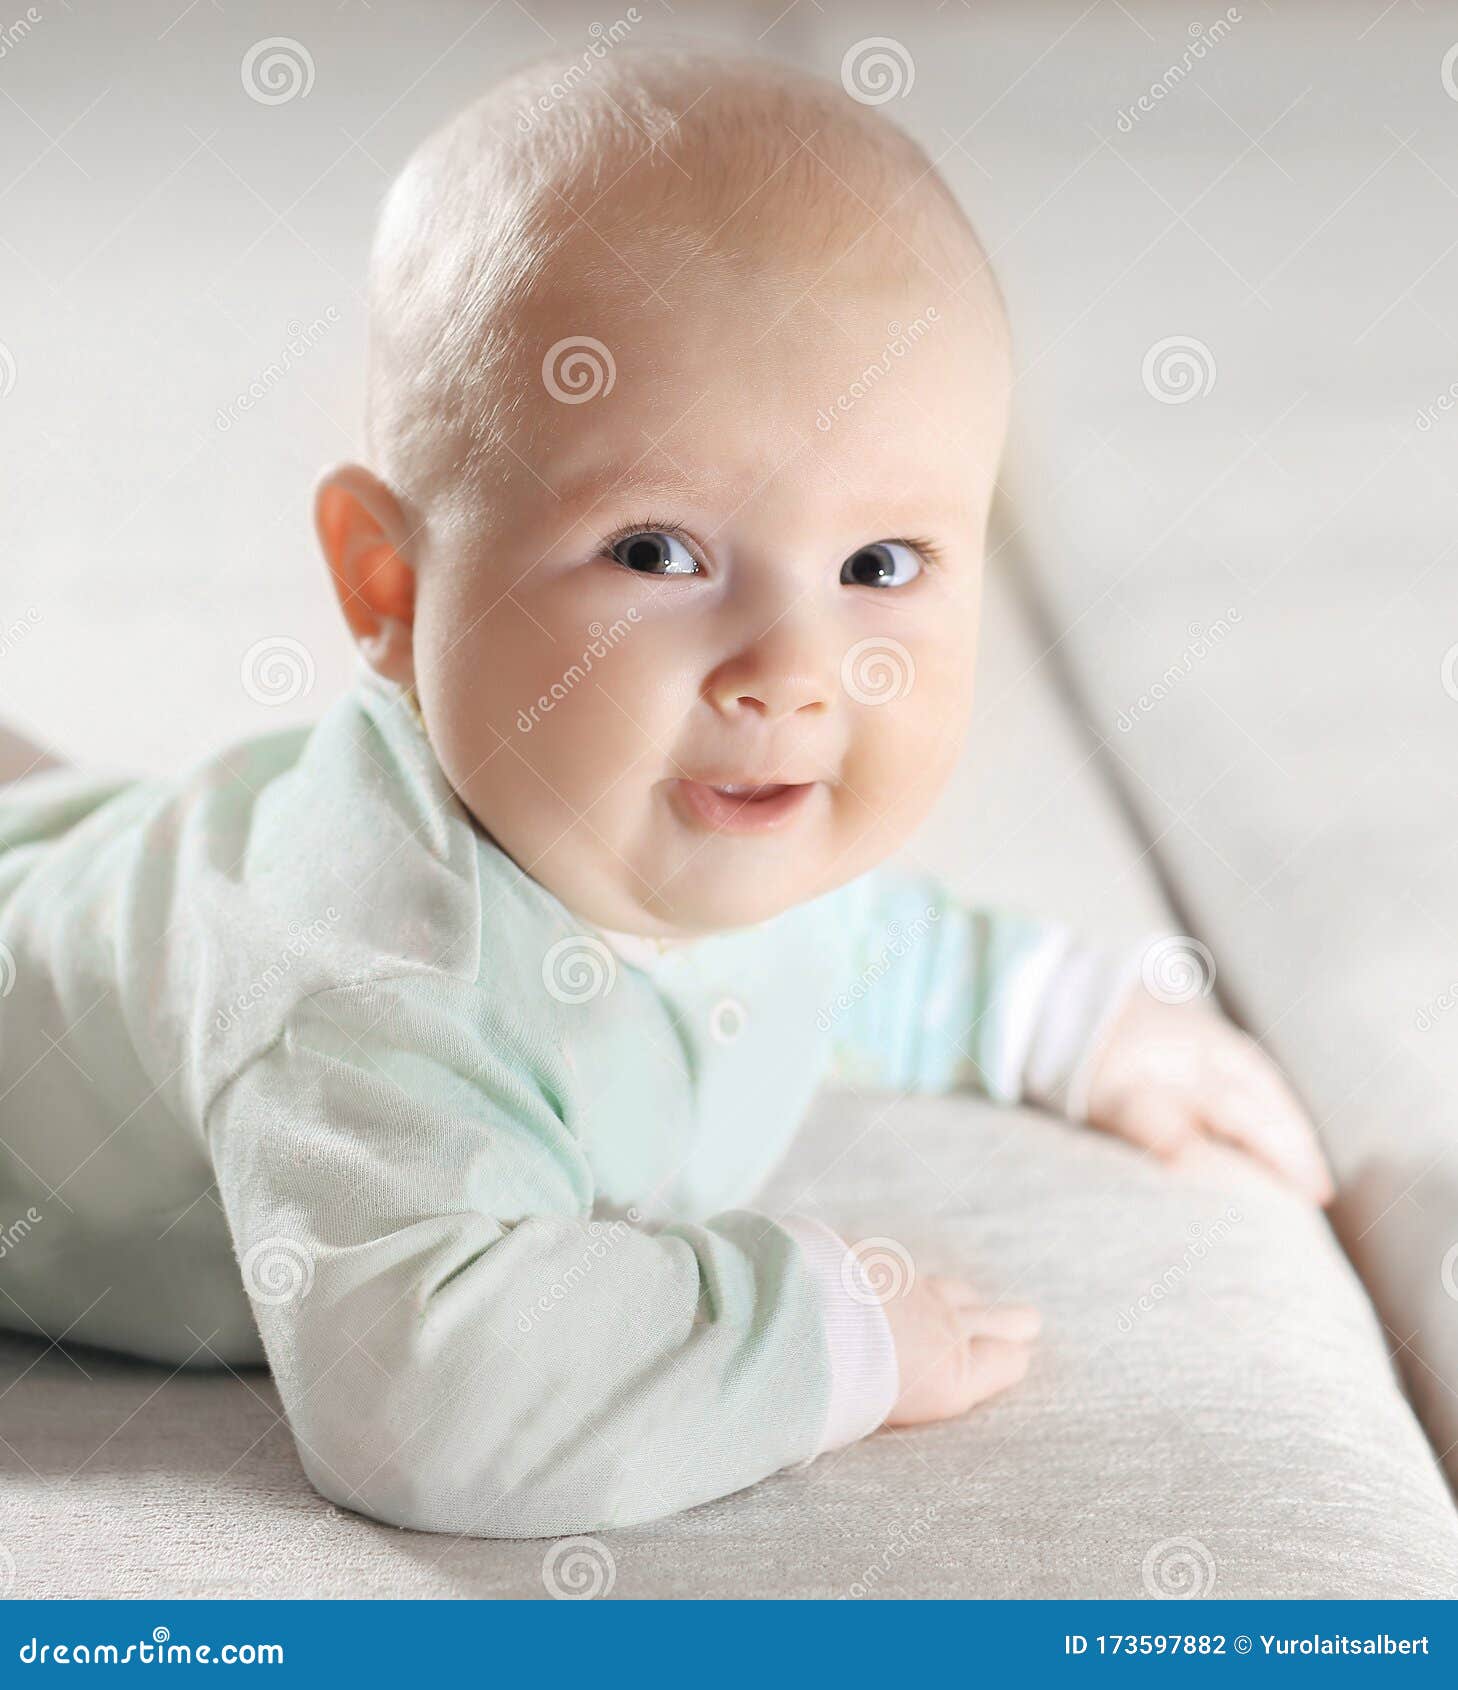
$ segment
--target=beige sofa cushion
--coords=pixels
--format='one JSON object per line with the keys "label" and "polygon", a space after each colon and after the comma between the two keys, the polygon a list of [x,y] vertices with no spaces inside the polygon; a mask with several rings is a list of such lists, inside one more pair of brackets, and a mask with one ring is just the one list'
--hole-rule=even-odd
{"label": "beige sofa cushion", "polygon": [[[1392,1377],[1369,1305],[1324,1226],[1251,1167],[1219,1152],[1177,1176],[1102,1136],[1026,1111],[999,1110],[963,1099],[907,1101],[826,1093],[766,1201],[819,1213],[857,1236],[893,1236],[925,1271],[960,1269],[992,1293],[1035,1301],[1047,1327],[1030,1375],[1012,1394],[961,1420],[914,1431],[889,1431],[677,1518],[603,1535],[583,1550],[579,1576],[607,1578],[616,1596],[1130,1596],[1195,1588],[1219,1596],[1458,1596],[1458,1517],[1412,1414]],[[15,1596],[538,1596],[551,1543],[460,1539],[399,1531],[332,1508],[308,1489],[267,1375],[180,1374],[87,1351],[68,1359],[30,1339],[0,1340],[0,1433],[8,1449],[0,1541],[16,1562]]]}

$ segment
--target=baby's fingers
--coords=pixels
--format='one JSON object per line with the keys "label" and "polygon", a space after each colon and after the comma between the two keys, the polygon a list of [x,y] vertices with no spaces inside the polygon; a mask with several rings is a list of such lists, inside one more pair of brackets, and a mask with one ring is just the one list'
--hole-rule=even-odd
{"label": "baby's fingers", "polygon": [[943,1275],[925,1275],[925,1286],[956,1311],[964,1332],[986,1331],[988,1335],[1021,1338],[1034,1338],[1041,1327],[1041,1317],[1032,1305],[1004,1303],[989,1304],[985,1293],[964,1279]]}
{"label": "baby's fingers", "polygon": [[976,1337],[968,1345],[965,1383],[967,1407],[989,1399],[1021,1381],[1027,1372],[1032,1352],[1028,1345],[998,1337]]}
{"label": "baby's fingers", "polygon": [[1189,1104],[1178,1095],[1155,1088],[1131,1092],[1119,1111],[1115,1124],[1119,1135],[1163,1158],[1171,1158],[1198,1136],[1198,1121]]}
{"label": "baby's fingers", "polygon": [[962,1311],[963,1331],[971,1338],[994,1338],[1027,1344],[1038,1337],[1042,1327],[1042,1317],[1037,1309],[1029,1305],[984,1305]]}
{"label": "baby's fingers", "polygon": [[1208,1130],[1237,1144],[1261,1160],[1315,1204],[1324,1205],[1334,1196],[1334,1185],[1309,1118],[1279,1076],[1262,1061],[1252,1061],[1232,1085],[1216,1094],[1204,1112]]}

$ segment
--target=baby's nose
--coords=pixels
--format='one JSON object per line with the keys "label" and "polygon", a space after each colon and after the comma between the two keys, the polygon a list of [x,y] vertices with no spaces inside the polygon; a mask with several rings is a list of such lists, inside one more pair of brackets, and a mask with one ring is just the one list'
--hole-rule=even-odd
{"label": "baby's nose", "polygon": [[798,714],[813,716],[828,713],[839,688],[840,651],[836,647],[834,632],[793,603],[769,602],[759,607],[755,623],[710,676],[706,693],[722,714],[773,720]]}
{"label": "baby's nose", "polygon": [[717,676],[711,688],[712,699],[723,714],[753,715],[769,720],[800,714],[814,715],[827,711],[829,703],[829,688],[825,679],[807,668],[771,671],[763,668],[754,673],[741,666]]}

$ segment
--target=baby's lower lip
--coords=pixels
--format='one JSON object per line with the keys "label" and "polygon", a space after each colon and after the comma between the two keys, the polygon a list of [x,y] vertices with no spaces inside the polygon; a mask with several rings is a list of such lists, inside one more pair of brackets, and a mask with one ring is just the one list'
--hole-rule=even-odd
{"label": "baby's lower lip", "polygon": [[680,778],[670,784],[681,802],[681,807],[691,822],[715,831],[754,833],[772,831],[785,826],[801,811],[817,782],[761,788],[759,797],[747,794],[732,795],[710,785]]}

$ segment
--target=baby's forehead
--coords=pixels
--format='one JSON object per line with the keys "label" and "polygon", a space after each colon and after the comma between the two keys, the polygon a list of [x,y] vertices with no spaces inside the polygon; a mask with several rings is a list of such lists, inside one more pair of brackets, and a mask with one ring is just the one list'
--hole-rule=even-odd
{"label": "baby's forehead", "polygon": [[747,427],[760,435],[790,439],[817,428],[817,418],[843,391],[876,389],[857,426],[904,427],[907,409],[960,409],[970,388],[999,378],[996,346],[964,302],[905,278],[874,274],[848,286],[784,276],[767,279],[717,271],[685,283],[681,277],[648,294],[637,278],[590,296],[568,286],[530,303],[518,326],[518,353],[510,384],[516,397],[510,413],[517,450],[536,458],[598,451],[597,441],[619,439],[638,450],[660,441],[665,451],[693,449],[703,455]]}
{"label": "baby's forehead", "polygon": [[708,503],[731,504],[778,474],[802,447],[799,473],[849,485],[872,473],[895,480],[892,460],[904,458],[909,473],[926,454],[976,456],[988,431],[995,432],[1007,376],[999,335],[975,301],[883,233],[846,251],[837,263],[805,262],[802,254],[726,252],[681,226],[664,236],[650,231],[620,259],[583,238],[522,303],[511,327],[512,367],[490,378],[511,400],[499,410],[499,447],[484,469],[506,501],[530,505],[540,490],[554,507],[585,484],[671,498],[688,491]]}
{"label": "baby's forehead", "polygon": [[920,527],[977,499],[978,464],[997,456],[1005,388],[981,353],[958,348],[959,330],[934,307],[890,320],[878,307],[858,340],[813,308],[802,306],[756,347],[752,313],[736,319],[735,335],[704,333],[705,321],[650,319],[653,334],[638,339],[621,319],[588,319],[599,335],[544,331],[537,341],[542,365],[527,372],[529,394],[495,456],[495,512],[557,527],[622,506],[617,515],[684,515],[712,526],[816,529],[854,515],[890,520],[890,506]]}
{"label": "baby's forehead", "polygon": [[[881,516],[865,515],[878,532],[900,509],[919,529],[936,520],[926,506],[938,498],[944,508],[974,497],[978,462],[997,456],[1006,378],[1001,342],[976,302],[882,231],[826,262],[822,252],[707,245],[699,228],[680,224],[666,231],[646,229],[620,256],[582,233],[517,307],[505,332],[511,363],[480,372],[498,398],[482,448],[470,454],[476,526],[511,520],[554,532],[606,508],[635,505],[660,516],[691,510],[712,524],[742,509],[738,526],[813,533],[848,514],[856,496],[880,499]],[[457,453],[453,414],[446,410],[438,425],[438,448],[447,460]]]}

